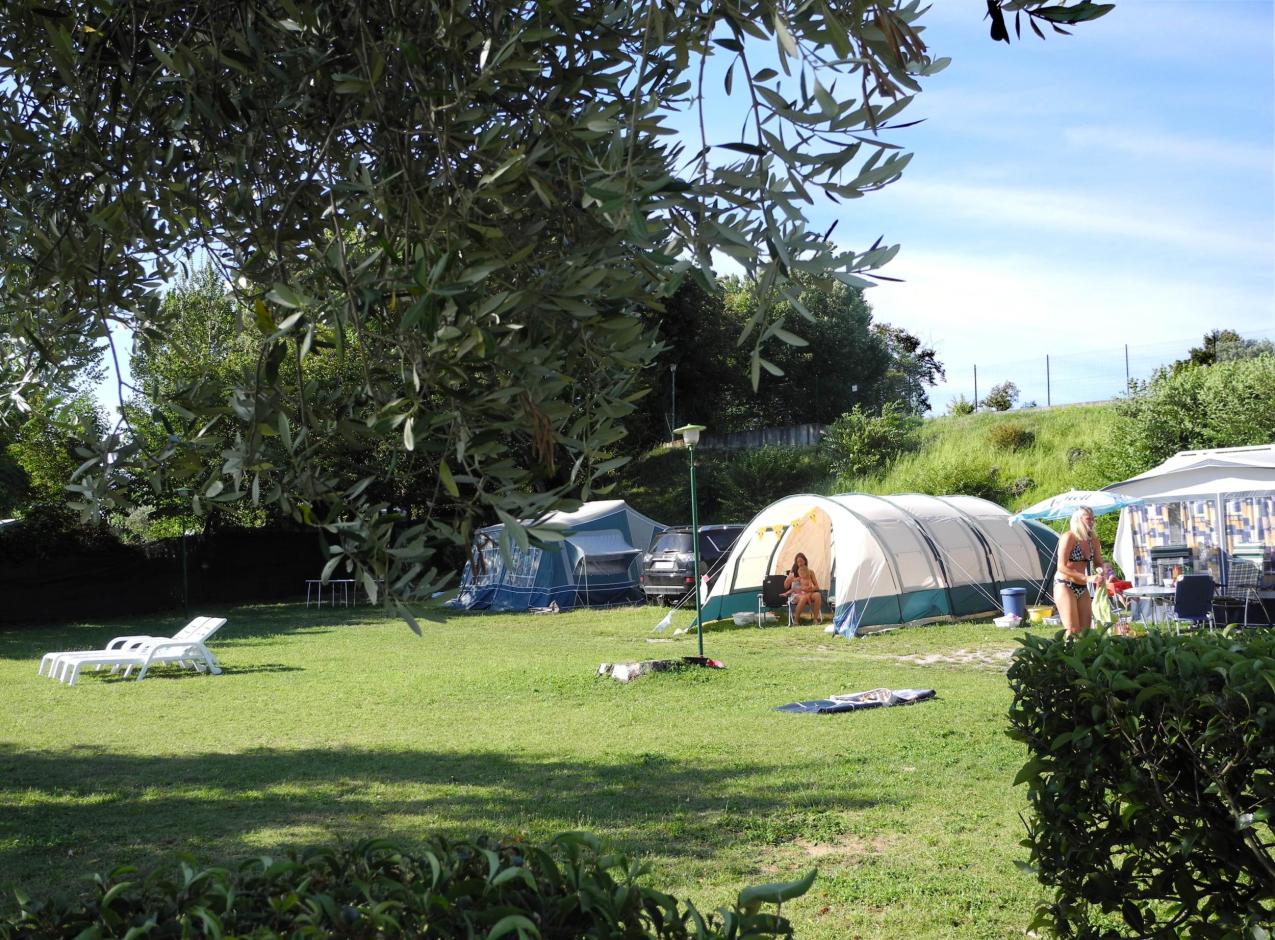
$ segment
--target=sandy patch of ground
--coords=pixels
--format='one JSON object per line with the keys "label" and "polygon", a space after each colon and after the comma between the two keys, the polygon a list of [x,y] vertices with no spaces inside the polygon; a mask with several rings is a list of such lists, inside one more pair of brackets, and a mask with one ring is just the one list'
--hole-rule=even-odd
{"label": "sandy patch of ground", "polygon": [[905,655],[890,658],[896,661],[922,666],[937,665],[958,665],[1000,669],[1008,668],[1014,649],[989,650],[985,649],[960,649],[952,651],[923,654]]}
{"label": "sandy patch of ground", "polygon": [[770,855],[759,867],[764,874],[772,874],[782,871],[791,872],[794,864],[813,861],[818,863],[823,871],[836,866],[847,866],[857,864],[867,857],[883,854],[891,850],[899,841],[897,834],[881,835],[866,839],[850,834],[844,834],[830,842],[820,842],[799,838],[785,845],[775,847]]}

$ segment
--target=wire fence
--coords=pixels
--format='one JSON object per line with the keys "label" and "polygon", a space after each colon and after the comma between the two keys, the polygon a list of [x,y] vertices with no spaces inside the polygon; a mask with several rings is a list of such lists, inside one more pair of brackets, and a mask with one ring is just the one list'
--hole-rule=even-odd
{"label": "wire fence", "polygon": [[[1147,381],[1159,369],[1188,357],[1190,349],[1203,346],[1202,337],[1160,341],[1153,343],[1112,345],[1084,352],[1042,355],[1026,359],[988,361],[948,367],[948,380],[936,386],[929,395],[934,415],[946,412],[951,402],[962,397],[981,406],[993,386],[1012,381],[1020,390],[1016,407],[1041,407],[1111,400],[1126,394],[1131,381]],[[1255,345],[1275,353],[1275,330],[1239,333],[1240,339],[1216,343],[1215,350],[1218,359],[1236,358],[1243,353],[1251,354]]]}

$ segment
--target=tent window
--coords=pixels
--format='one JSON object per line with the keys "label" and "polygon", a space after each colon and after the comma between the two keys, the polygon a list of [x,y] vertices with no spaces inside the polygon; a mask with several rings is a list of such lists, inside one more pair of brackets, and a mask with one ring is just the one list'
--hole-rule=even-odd
{"label": "tent window", "polygon": [[512,546],[510,564],[505,579],[506,584],[516,587],[531,587],[535,586],[542,554],[542,549],[531,547],[524,551],[519,546]]}
{"label": "tent window", "polygon": [[590,556],[580,559],[576,566],[577,579],[599,576],[625,576],[629,575],[630,558],[626,556],[610,555],[612,556]]}
{"label": "tent window", "polygon": [[1171,503],[1166,508],[1166,516],[1169,544],[1186,544],[1186,530],[1183,517],[1183,505],[1179,503]]}

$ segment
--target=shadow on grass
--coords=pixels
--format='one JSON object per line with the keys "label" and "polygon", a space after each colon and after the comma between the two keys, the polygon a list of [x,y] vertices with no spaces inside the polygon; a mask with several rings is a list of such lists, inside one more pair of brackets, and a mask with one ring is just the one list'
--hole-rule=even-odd
{"label": "shadow on grass", "polygon": [[[600,756],[596,761],[542,760],[497,752],[445,753],[424,750],[262,749],[233,754],[210,753],[155,757],[127,755],[87,746],[38,753],[0,744],[0,883],[64,895],[78,891],[88,873],[126,863],[150,868],[186,851],[207,864],[281,849],[275,830],[303,830],[283,840],[319,843],[374,835],[394,837],[408,843],[433,831],[455,836],[530,834],[534,838],[582,828],[600,832],[622,850],[643,855],[707,860],[762,827],[788,838],[801,834],[802,821],[870,805],[851,781],[793,792],[793,780],[818,779],[818,770],[755,764],[720,765],[671,759],[662,755]],[[417,826],[403,818],[425,817]]]}

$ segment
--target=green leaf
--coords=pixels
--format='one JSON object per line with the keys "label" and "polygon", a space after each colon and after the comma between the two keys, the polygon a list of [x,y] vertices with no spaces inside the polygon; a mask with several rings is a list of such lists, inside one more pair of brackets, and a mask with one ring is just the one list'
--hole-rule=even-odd
{"label": "green leaf", "polygon": [[746,888],[739,893],[737,904],[741,909],[754,909],[761,904],[780,904],[805,895],[813,885],[817,876],[817,869],[812,869],[800,879],[788,882],[767,884]]}
{"label": "green leaf", "polygon": [[487,936],[487,940],[495,940],[517,931],[520,938],[525,936],[540,937],[541,935],[535,924],[525,916],[518,914],[511,914],[504,917],[495,924]]}

